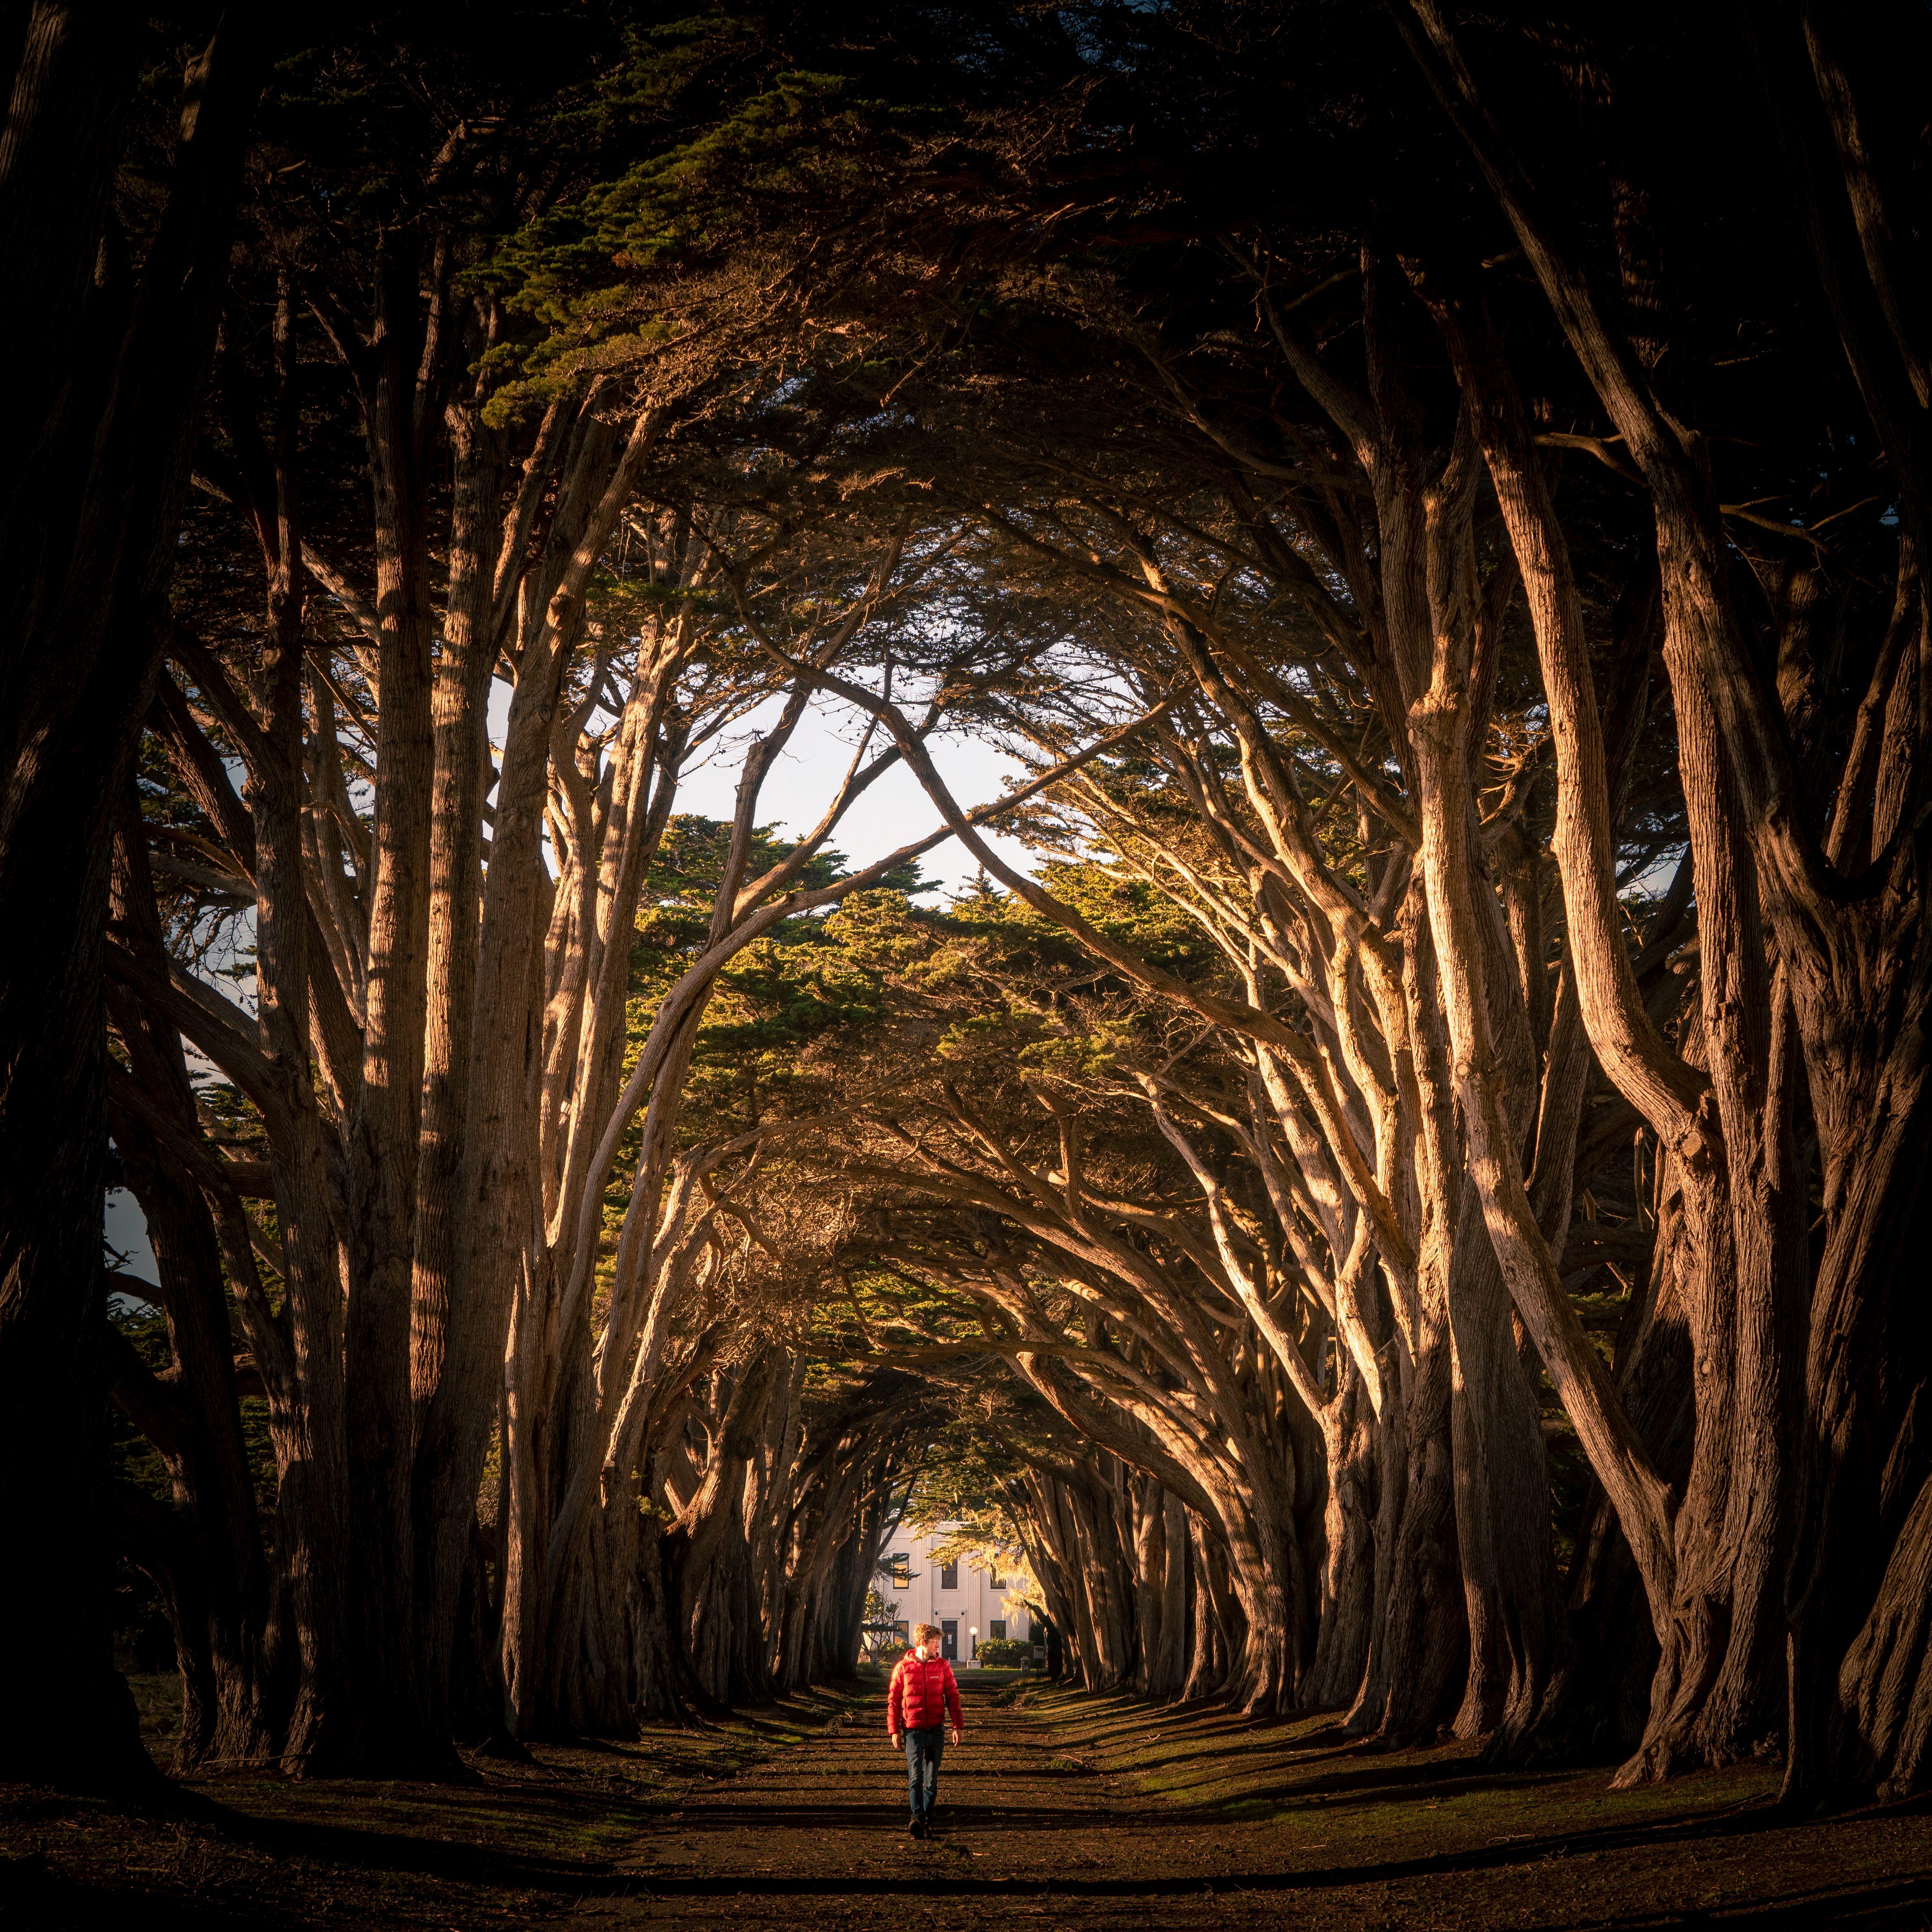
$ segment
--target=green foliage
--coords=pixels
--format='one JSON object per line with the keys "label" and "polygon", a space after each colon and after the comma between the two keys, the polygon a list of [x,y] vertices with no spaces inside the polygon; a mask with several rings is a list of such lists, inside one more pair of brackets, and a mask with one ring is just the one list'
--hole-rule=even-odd
{"label": "green foliage", "polygon": [[[910,896],[931,890],[910,863],[829,912],[790,918],[738,954],[720,976],[710,1000],[692,1066],[682,1130],[687,1144],[757,1125],[815,1098],[828,1072],[824,1049],[876,1028],[886,1012],[884,974],[876,956],[915,915]],[[633,947],[631,1031],[634,1048],[640,1045],[665,995],[706,946],[717,888],[728,856],[731,828],[722,821],[688,814],[673,819],[647,880]],[[754,834],[746,875],[754,879],[789,856],[795,848],[766,826]],[[841,853],[819,852],[803,869],[798,885],[816,890],[836,882],[847,866]]]}
{"label": "green foliage", "polygon": [[1029,1641],[1010,1638],[981,1638],[977,1641],[976,1661],[984,1666],[995,1668],[1018,1667],[1030,1661],[1033,1647]]}
{"label": "green foliage", "polygon": [[499,385],[489,409],[492,420],[507,423],[597,370],[632,364],[706,326],[687,309],[683,283],[721,266],[736,269],[773,229],[830,221],[876,188],[880,170],[903,157],[909,130],[932,118],[932,109],[861,96],[849,74],[802,67],[787,58],[799,34],[775,35],[762,17],[721,10],[662,22],[629,33],[623,57],[580,116],[616,169],[503,236],[473,275],[534,328],[489,351],[484,366]]}
{"label": "green foliage", "polygon": [[811,1341],[815,1350],[830,1361],[897,1348],[912,1348],[955,1340],[976,1338],[982,1333],[982,1318],[976,1307],[909,1271],[861,1263],[852,1268],[835,1292],[829,1288],[815,1306]]}
{"label": "green foliage", "polygon": [[[541,206],[503,224],[470,277],[496,292],[522,328],[488,352],[491,420],[506,424],[602,370],[679,367],[679,352],[704,344],[704,380],[731,378],[734,330],[755,317],[742,353],[762,369],[773,351],[772,317],[820,329],[856,288],[877,276],[917,229],[934,258],[957,254],[963,211],[948,194],[977,190],[1002,172],[994,156],[976,146],[979,113],[1076,78],[1084,66],[1064,27],[1027,7],[976,8],[969,24],[949,10],[812,0],[776,14],[726,8],[644,20],[625,31],[619,52],[584,59],[585,82],[542,106],[550,140],[566,156],[563,184]],[[881,373],[898,358],[869,332],[842,359]],[[962,298],[965,310],[1004,305],[982,286]],[[1024,197],[1012,219],[1024,226],[1037,215]]]}
{"label": "green foliage", "polygon": [[946,1524],[957,1528],[934,1550],[933,1561],[977,1559],[983,1568],[998,1558],[1001,1573],[1024,1570],[1023,1550],[1013,1508],[1013,1485],[1023,1469],[1027,1415],[1033,1404],[1000,1396],[996,1413],[990,1412],[985,1396],[962,1402],[937,1437],[913,1485],[904,1520],[917,1532],[930,1534]]}
{"label": "green foliage", "polygon": [[868,1586],[860,1626],[866,1657],[869,1661],[878,1662],[896,1658],[903,1647],[899,1630],[904,1621],[898,1615],[895,1601],[883,1594],[876,1586]]}
{"label": "green foliage", "polygon": [[[172,1502],[172,1485],[158,1450],[116,1408],[111,1412],[109,1463],[113,1476],[166,1506]],[[167,1373],[174,1366],[165,1314],[148,1304],[110,1300],[108,1317],[147,1367],[158,1376]]]}
{"label": "green foliage", "polygon": [[[513,308],[554,326],[580,329],[628,271],[712,258],[752,231],[758,214],[780,206],[790,210],[858,185],[851,172],[859,156],[891,128],[895,112],[884,103],[850,100],[843,76],[797,70],[778,73],[748,95],[724,105],[715,119],[634,163],[620,174],[506,239],[480,274],[500,288]],[[633,61],[616,84],[632,83],[642,127],[658,134],[676,123],[706,60],[724,40],[748,39],[748,22],[726,20],[682,22],[633,40]],[[632,104],[612,102],[606,118],[618,122],[634,111]]]}
{"label": "green foliage", "polygon": [[[175,1647],[166,1606],[152,1578],[123,1557],[115,1562],[109,1613],[118,1660],[124,1667],[151,1672],[170,1670],[175,1662]],[[158,1508],[167,1510],[172,1502],[172,1484],[159,1452],[115,1405],[107,1410],[106,1460],[112,1487],[132,1491]],[[165,1317],[158,1308],[110,1299],[107,1316],[149,1370],[160,1375],[173,1366]]]}

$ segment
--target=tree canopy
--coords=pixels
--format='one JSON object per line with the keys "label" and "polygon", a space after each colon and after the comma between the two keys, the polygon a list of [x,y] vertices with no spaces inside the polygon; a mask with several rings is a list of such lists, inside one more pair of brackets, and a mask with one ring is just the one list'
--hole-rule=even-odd
{"label": "tree canopy", "polygon": [[[182,1758],[273,1757],[292,1774],[450,1770],[454,1740],[608,1734],[848,1669],[878,1616],[878,1553],[904,1511],[1021,1553],[1065,1668],[1085,1682],[1270,1713],[1336,1708],[1353,1736],[1483,1737],[1498,1763],[1604,1760],[1624,1784],[1772,1754],[1797,1805],[1914,1793],[1932,1777],[1924,1297],[1932,684],[1922,20],[1852,20],[1806,4],[1493,14],[1430,1],[526,8],[495,21],[129,19],[111,62],[85,62],[74,12],[37,0],[18,38],[0,205],[24,289],[13,357],[0,893],[43,939],[4,982],[6,1425],[49,1537],[70,1505],[103,1527],[88,1563],[25,1618],[95,1689],[80,1760],[43,1712],[7,1749],[65,1778],[130,1760],[104,1640],[116,1563],[165,1607],[184,1682]],[[152,1240],[159,1316],[105,1319],[98,1204],[110,1140]],[[991,798],[950,788],[962,742],[1003,752],[1016,776]],[[810,743],[814,818],[777,821],[770,776]],[[886,778],[915,782],[925,815],[875,836]],[[941,896],[920,866],[951,840],[981,872]],[[736,774],[729,816],[689,795],[704,762]]]}

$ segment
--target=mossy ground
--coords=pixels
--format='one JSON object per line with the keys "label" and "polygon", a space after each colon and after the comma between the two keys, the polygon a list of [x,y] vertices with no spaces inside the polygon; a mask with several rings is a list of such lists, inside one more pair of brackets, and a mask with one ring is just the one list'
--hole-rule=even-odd
{"label": "mossy ground", "polygon": [[[1383,1753],[1342,1739],[1332,1716],[1255,1724],[1208,1708],[1178,1711],[996,1679],[968,1684],[968,1744],[945,1759],[941,1835],[922,1846],[903,1836],[903,1773],[884,1742],[877,1676],[709,1726],[659,1726],[622,1745],[537,1748],[531,1766],[478,1762],[470,1784],[286,1780],[245,1768],[191,1781],[206,1815],[187,1822],[134,1819],[99,1804],[0,1786],[0,1857],[1,1925],[216,1928],[344,1926],[414,1932],[584,1920],[614,1924],[866,1926],[892,1923],[1082,1928],[1316,1922],[1325,1928],[1859,1925],[1870,1932],[1932,1932],[1932,1816],[1923,1806],[1804,1822],[1777,1813],[1774,1771],[1752,1765],[1617,1793],[1603,1768],[1510,1775],[1485,1771],[1473,1746]],[[135,1685],[157,1756],[172,1752],[172,1685],[155,1678]]]}
{"label": "mossy ground", "polygon": [[[123,1922],[131,1927],[466,1926],[536,1923],[568,1911],[584,1889],[694,1792],[716,1786],[847,1718],[863,1694],[818,1693],[712,1724],[658,1726],[634,1742],[536,1747],[529,1766],[475,1761],[475,1784],[286,1779],[262,1770],[233,1770],[188,1780],[188,1791],[210,1803],[208,1816],[166,1821],[129,1817],[105,1803],[0,1786],[0,1859],[24,1862],[0,1873],[0,1926]],[[177,1678],[130,1676],[151,1754],[164,1766],[171,1761],[180,1728]]]}
{"label": "mossy ground", "polygon": [[1452,1742],[1423,1750],[1386,1751],[1343,1738],[1336,1713],[1271,1722],[1241,1722],[1213,1708],[1174,1709],[1048,1688],[1027,1694],[1024,1706],[1081,1740],[1078,1768],[1090,1775],[1130,1780],[1203,1825],[1193,1841],[1205,1864],[1223,1864],[1233,1876],[1264,1840],[1274,1871],[1256,1876],[1349,1898],[1336,1924],[1571,1926],[1730,1924],[1932,1928],[1932,1808],[1922,1803],[1820,1820],[1787,1819],[1774,1804],[1780,1777],[1774,1767],[1752,1762],[1628,1791],[1612,1790],[1608,1766],[1510,1774],[1484,1768],[1480,1744]]}

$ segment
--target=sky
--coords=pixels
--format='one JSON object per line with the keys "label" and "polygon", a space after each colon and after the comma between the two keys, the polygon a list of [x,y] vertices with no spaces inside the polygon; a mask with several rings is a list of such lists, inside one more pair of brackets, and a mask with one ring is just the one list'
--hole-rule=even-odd
{"label": "sky", "polygon": [[[808,713],[766,778],[760,795],[760,820],[794,837],[815,826],[849,765],[856,741],[850,716],[815,709]],[[830,842],[856,870],[935,829],[941,821],[915,776],[901,764],[890,769],[857,800]],[[1018,763],[992,745],[964,736],[934,745],[933,762],[963,810],[999,798],[1007,779],[1024,775]],[[742,757],[748,737],[777,712],[777,700],[752,715],[706,765],[692,772],[680,788],[677,810],[728,820],[732,815]],[[970,884],[980,868],[956,839],[950,839],[921,859],[922,874],[956,895]],[[989,842],[1006,862],[1030,874],[1034,862],[1018,840],[994,836]],[[922,902],[939,904],[940,895]]]}

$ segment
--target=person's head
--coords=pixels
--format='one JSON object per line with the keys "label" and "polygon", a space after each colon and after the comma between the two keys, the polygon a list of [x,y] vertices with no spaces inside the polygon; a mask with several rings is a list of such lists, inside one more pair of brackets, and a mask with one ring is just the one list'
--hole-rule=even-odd
{"label": "person's head", "polygon": [[928,1623],[915,1624],[912,1634],[915,1654],[922,1661],[938,1657],[940,1653],[942,1634],[938,1626]]}

